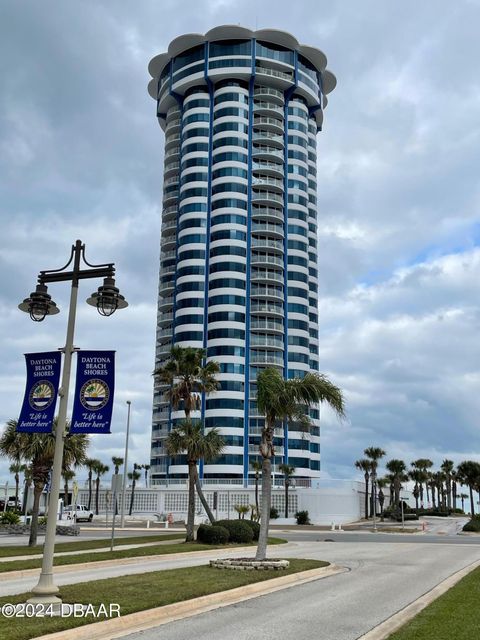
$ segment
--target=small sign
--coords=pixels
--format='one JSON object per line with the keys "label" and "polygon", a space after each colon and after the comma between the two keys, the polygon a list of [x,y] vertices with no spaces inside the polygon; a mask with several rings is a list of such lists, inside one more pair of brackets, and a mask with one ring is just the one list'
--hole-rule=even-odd
{"label": "small sign", "polygon": [[77,356],[77,370],[73,412],[71,424],[70,433],[110,433],[114,393],[114,371],[115,351],[78,351]]}
{"label": "small sign", "polygon": [[36,433],[50,433],[52,429],[59,384],[61,363],[61,352],[42,352],[44,353],[25,354],[27,373],[27,379],[24,399],[17,427],[17,432]]}

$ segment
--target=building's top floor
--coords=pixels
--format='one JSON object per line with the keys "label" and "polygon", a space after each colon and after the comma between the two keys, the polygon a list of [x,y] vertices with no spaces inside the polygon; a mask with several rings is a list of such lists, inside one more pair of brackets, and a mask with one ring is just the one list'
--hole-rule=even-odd
{"label": "building's top floor", "polygon": [[323,108],[327,105],[327,96],[336,86],[335,76],[326,69],[327,59],[324,53],[319,49],[299,43],[294,36],[284,31],[269,29],[253,31],[239,26],[225,25],[214,28],[205,34],[185,34],[174,39],[170,44],[167,52],[157,55],[150,61],[149,71],[153,78],[148,85],[149,94],[158,102],[160,118],[174,100],[174,96],[182,96],[192,86],[219,82],[233,77],[245,81],[254,78],[256,83],[264,83],[286,93],[290,90],[303,97],[316,116],[317,124],[321,125]]}

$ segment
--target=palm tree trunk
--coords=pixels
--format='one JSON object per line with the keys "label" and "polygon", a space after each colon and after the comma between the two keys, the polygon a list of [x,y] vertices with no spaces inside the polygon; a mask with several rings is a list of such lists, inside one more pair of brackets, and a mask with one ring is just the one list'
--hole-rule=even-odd
{"label": "palm tree trunk", "polygon": [[196,464],[194,468],[195,478],[195,485],[197,493],[201,502],[212,525],[215,523],[215,519],[206,499],[203,492],[200,482]]}
{"label": "palm tree trunk", "polygon": [[259,538],[255,560],[266,560],[268,533],[270,514],[271,498],[271,491],[272,487],[271,478],[271,458],[265,456],[262,463],[262,502],[260,526]]}
{"label": "palm tree trunk", "polygon": [[30,528],[30,533],[28,546],[31,547],[36,546],[37,542],[38,524],[38,518],[40,498],[42,494],[44,486],[44,483],[38,483],[34,485],[34,500],[32,510],[32,518]]}
{"label": "palm tree trunk", "polygon": [[471,485],[469,485],[470,500],[471,510],[471,516],[473,517],[475,515],[474,506],[473,489]]}
{"label": "palm tree trunk", "polygon": [[130,516],[132,515],[134,500],[134,495],[135,491],[136,481],[135,477],[133,477],[132,484],[131,494],[129,510],[129,514]]}
{"label": "palm tree trunk", "polygon": [[18,504],[19,486],[19,476],[18,472],[16,473],[15,474],[15,507],[16,509]]}
{"label": "palm tree trunk", "polygon": [[424,494],[423,483],[420,482],[419,484],[420,496],[420,503],[423,510],[424,507]]}
{"label": "palm tree trunk", "polygon": [[[426,484],[426,491],[427,505],[427,507],[430,500],[429,497],[429,486],[427,481]],[[433,503],[433,495],[432,497],[432,505]],[[433,490],[432,488],[432,492],[433,494]]]}
{"label": "palm tree trunk", "polygon": [[68,503],[68,480],[65,480],[64,487],[64,505],[66,506]]}
{"label": "palm tree trunk", "polygon": [[189,461],[188,466],[188,480],[189,486],[188,503],[186,535],[186,542],[194,542],[194,529],[195,507],[195,479],[196,463]]}
{"label": "palm tree trunk", "polygon": [[87,509],[89,510],[91,509],[92,493],[92,472],[90,469],[88,476],[88,486],[89,492]]}
{"label": "palm tree trunk", "polygon": [[288,519],[288,497],[289,483],[286,477],[285,480],[285,518]]}
{"label": "palm tree trunk", "polygon": [[456,481],[453,481],[452,484],[452,507],[454,512],[457,507],[457,485]]}
{"label": "palm tree trunk", "polygon": [[369,500],[369,478],[368,474],[365,474],[365,507],[364,505],[365,511],[365,519],[369,519],[369,510],[368,506]]}
{"label": "palm tree trunk", "polygon": [[99,475],[96,479],[95,483],[96,487],[95,492],[95,514],[99,516],[99,489],[100,483],[100,479]]}
{"label": "palm tree trunk", "polygon": [[258,518],[259,512],[259,481],[258,471],[255,474],[255,498],[256,512]]}
{"label": "palm tree trunk", "polygon": [[[432,497],[432,506],[434,510],[436,507],[436,502],[435,491],[434,486],[431,487]],[[428,490],[428,486],[427,484],[427,488]]]}

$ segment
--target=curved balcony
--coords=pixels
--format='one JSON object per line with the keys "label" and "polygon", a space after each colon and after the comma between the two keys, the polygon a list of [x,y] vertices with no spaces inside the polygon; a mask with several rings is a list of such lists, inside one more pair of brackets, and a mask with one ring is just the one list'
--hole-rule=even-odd
{"label": "curved balcony", "polygon": [[284,333],[284,326],[283,322],[277,320],[273,320],[266,318],[261,318],[253,317],[250,322],[250,331],[264,331],[266,330],[276,332],[282,334]]}
{"label": "curved balcony", "polygon": [[251,347],[267,347],[275,349],[279,349],[283,350],[284,346],[284,342],[282,337],[276,336],[271,336],[259,334],[252,334],[250,341]]}
{"label": "curved balcony", "polygon": [[162,218],[163,222],[165,222],[175,220],[178,212],[178,208],[176,204],[167,207],[163,210],[162,214]]}
{"label": "curved balcony", "polygon": [[165,150],[169,149],[175,146],[179,146],[180,145],[181,137],[177,132],[165,137]]}
{"label": "curved balcony", "polygon": [[253,365],[275,365],[283,367],[284,361],[282,353],[270,352],[257,350],[253,351],[253,349],[250,354],[250,363]]}
{"label": "curved balcony", "polygon": [[252,237],[252,247],[257,248],[270,249],[283,252],[283,242],[276,240],[269,239],[265,238],[258,238]]}
{"label": "curved balcony", "polygon": [[161,261],[168,260],[166,259],[171,259],[176,257],[176,252],[175,250],[172,250],[168,251],[162,251],[160,257]]}
{"label": "curved balcony", "polygon": [[167,136],[180,132],[181,122],[180,118],[172,118],[171,120],[167,119],[167,121],[165,131],[165,136]]}
{"label": "curved balcony", "polygon": [[[283,180],[271,176],[263,175],[258,175],[252,177],[252,186],[257,189],[261,187],[265,187],[267,189],[271,189],[278,190],[276,191],[282,195],[284,188]],[[283,197],[282,200],[283,203]]]}
{"label": "curved balcony", "polygon": [[258,100],[254,102],[254,114],[256,115],[270,117],[274,114],[278,118],[282,118],[282,122],[284,115],[284,110],[283,106],[270,102]]}
{"label": "curved balcony", "polygon": [[160,268],[160,272],[162,276],[168,275],[174,273],[176,269],[176,264],[172,264],[172,265],[165,266],[161,265]]}
{"label": "curved balcony", "polygon": [[268,286],[262,285],[253,285],[251,288],[251,297],[269,298],[271,299],[284,300],[284,294],[283,287]]}
{"label": "curved balcony", "polygon": [[172,250],[175,246],[177,237],[175,233],[170,233],[172,234],[163,235],[161,239],[161,250]]}
{"label": "curved balcony", "polygon": [[278,266],[283,268],[284,264],[284,258],[279,256],[260,253],[254,253],[251,257],[251,266],[259,265],[264,266]]}
{"label": "curved balcony", "polygon": [[283,210],[277,208],[265,206],[257,206],[252,206],[252,219],[260,218],[262,221],[266,219],[271,219],[277,222],[284,222],[284,217]]}
{"label": "curved balcony", "polygon": [[178,158],[180,154],[180,145],[176,145],[171,148],[167,150],[165,150],[165,154],[164,157],[165,163],[171,158]]}
{"label": "curved balcony", "polygon": [[263,316],[268,315],[279,317],[283,317],[284,313],[283,306],[283,302],[279,303],[264,301],[260,301],[252,301],[250,308],[251,314],[259,314]]}
{"label": "curved balcony", "polygon": [[164,179],[168,176],[173,172],[177,172],[177,174],[180,169],[180,163],[177,161],[172,161],[168,162],[168,161],[164,163]]}
{"label": "curved balcony", "polygon": [[172,293],[173,293],[174,285],[174,279],[171,280],[160,284],[158,292],[160,296],[164,298]]}
{"label": "curved balcony", "polygon": [[284,200],[283,196],[275,192],[262,189],[257,190],[252,192],[252,202],[259,204],[263,204],[267,206],[270,204],[279,204],[283,205]]}
{"label": "curved balcony", "polygon": [[158,330],[157,333],[157,340],[161,342],[165,342],[166,341],[171,342],[173,334],[173,325],[170,325]]}
{"label": "curved balcony", "polygon": [[263,98],[268,101],[277,102],[280,106],[284,106],[284,95],[283,91],[270,87],[264,86],[256,86],[254,89],[254,97]]}
{"label": "curved balcony", "polygon": [[164,232],[166,234],[176,231],[177,222],[174,218],[173,220],[169,220],[161,223],[161,230],[163,236]]}
{"label": "curved balcony", "polygon": [[174,191],[176,192],[172,192],[165,194],[164,194],[162,202],[163,207],[167,208],[168,206],[172,206],[173,203],[178,201],[178,190]]}
{"label": "curved balcony", "polygon": [[283,136],[284,130],[283,120],[267,116],[258,116],[254,118],[254,126],[270,132],[277,135]]}
{"label": "curved balcony", "polygon": [[162,297],[158,299],[158,310],[166,315],[170,312],[173,306],[174,299],[173,296],[169,296],[164,298]]}
{"label": "curved balcony", "polygon": [[279,159],[283,162],[284,155],[283,150],[275,147],[267,146],[269,145],[254,144],[252,152],[253,158],[259,159],[259,158],[268,160],[272,158]]}
{"label": "curved balcony", "polygon": [[[173,322],[173,312],[165,312],[158,315],[157,322],[162,326],[167,324]],[[172,305],[173,303],[173,297],[172,299]]]}
{"label": "curved balcony", "polygon": [[172,184],[178,184],[179,182],[179,175],[178,173],[166,178],[165,176],[163,184],[164,187],[168,186]]}
{"label": "curved balcony", "polygon": [[253,132],[253,141],[256,143],[262,143],[268,145],[272,145],[276,148],[283,149],[284,145],[284,140],[283,136],[266,130],[259,130]]}
{"label": "curved balcony", "polygon": [[252,163],[252,168],[254,172],[261,171],[265,175],[280,178],[283,180],[284,172],[284,168],[283,163],[269,161],[267,160],[259,161]]}
{"label": "curved balcony", "polygon": [[267,223],[259,223],[255,221],[252,227],[252,233],[258,234],[260,233],[268,235],[270,237],[272,236],[276,238],[283,238],[284,234],[283,225]]}
{"label": "curved balcony", "polygon": [[251,278],[251,282],[265,282],[284,284],[283,272],[279,272],[264,270],[256,270],[256,269],[252,271]]}

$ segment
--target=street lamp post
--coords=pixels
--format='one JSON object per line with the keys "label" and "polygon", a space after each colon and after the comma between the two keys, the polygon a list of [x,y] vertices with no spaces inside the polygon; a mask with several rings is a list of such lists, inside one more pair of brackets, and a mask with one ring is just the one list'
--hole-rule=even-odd
{"label": "street lamp post", "polygon": [[[59,591],[53,580],[53,563],[57,516],[57,508],[60,489],[68,400],[72,355],[75,349],[73,345],[79,280],[103,277],[105,282],[86,302],[96,307],[101,316],[110,316],[118,309],[124,308],[129,305],[114,284],[115,267],[113,263],[95,265],[88,263],[85,257],[85,245],[78,239],[71,249],[70,259],[63,268],[55,270],[46,270],[39,273],[36,290],[19,305],[19,309],[30,314],[32,321],[41,322],[48,315],[55,315],[60,311],[47,292],[47,283],[66,281],[71,281],[71,290],[65,347],[61,349],[64,355],[63,371],[59,393],[60,398],[58,418],[55,433],[55,446],[51,480],[51,511],[47,521],[41,572],[38,584],[31,590],[34,595],[28,602],[35,604],[60,604],[61,600],[57,595]],[[81,260],[89,268],[81,269]]]}
{"label": "street lamp post", "polygon": [[124,465],[124,472],[122,486],[122,494],[121,517],[121,522],[120,524],[121,528],[124,528],[125,516],[125,494],[126,490],[127,468],[129,437],[130,420],[131,400],[126,400],[127,408],[127,415],[126,438],[125,446]]}

